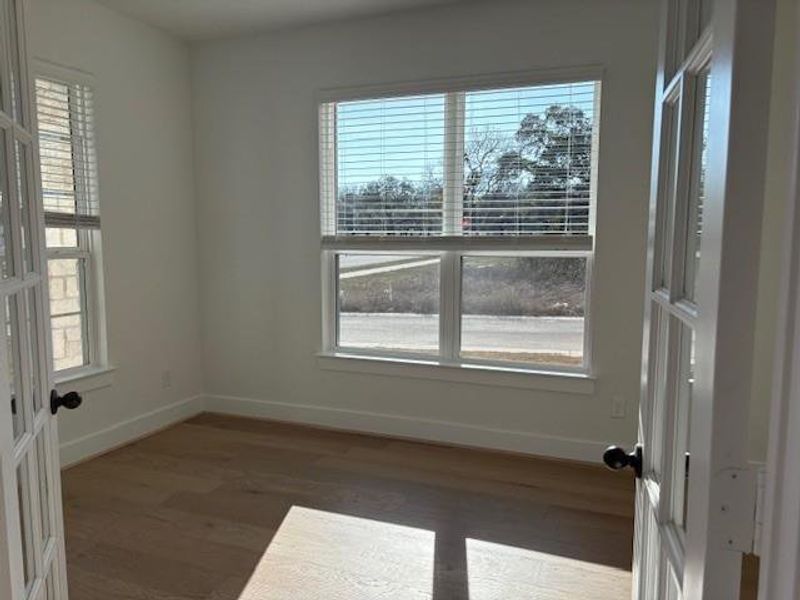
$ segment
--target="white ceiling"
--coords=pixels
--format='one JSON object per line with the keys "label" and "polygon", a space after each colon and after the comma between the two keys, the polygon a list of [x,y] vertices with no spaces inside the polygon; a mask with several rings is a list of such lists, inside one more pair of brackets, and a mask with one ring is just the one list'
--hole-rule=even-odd
{"label": "white ceiling", "polygon": [[461,0],[97,0],[103,4],[165,30],[179,37],[190,40],[200,40],[275,29],[354,17],[383,14],[403,9],[456,2]]}

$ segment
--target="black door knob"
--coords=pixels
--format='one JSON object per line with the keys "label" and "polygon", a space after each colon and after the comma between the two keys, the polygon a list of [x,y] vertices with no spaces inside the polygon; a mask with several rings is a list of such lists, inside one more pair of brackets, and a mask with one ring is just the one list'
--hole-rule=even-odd
{"label": "black door knob", "polygon": [[641,478],[642,472],[642,449],[641,445],[637,445],[633,452],[629,452],[617,446],[611,446],[606,449],[603,455],[603,461],[608,468],[612,470],[620,470],[629,467],[633,469],[637,478]]}
{"label": "black door knob", "polygon": [[53,415],[57,413],[59,408],[63,406],[65,409],[73,410],[79,407],[82,403],[82,398],[78,392],[67,392],[64,396],[60,396],[56,390],[52,390],[50,398],[50,408]]}

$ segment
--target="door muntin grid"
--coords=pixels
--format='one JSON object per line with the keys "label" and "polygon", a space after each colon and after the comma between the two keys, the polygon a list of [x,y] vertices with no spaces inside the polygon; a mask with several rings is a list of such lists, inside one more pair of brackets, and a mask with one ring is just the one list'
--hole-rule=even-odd
{"label": "door muntin grid", "polygon": [[49,380],[45,320],[47,316],[40,237],[43,233],[36,178],[38,172],[31,116],[24,29],[25,0],[0,0],[0,229],[0,298],[4,311],[5,323],[2,355],[8,358],[0,367],[6,369],[7,386],[3,386],[0,400],[12,403],[12,449],[0,456],[10,480],[6,482],[15,492],[4,510],[19,523],[9,528],[10,538],[2,542],[10,545],[12,572],[11,588],[13,599],[65,598],[65,574],[60,566],[64,559],[60,514],[60,484],[57,480],[57,463],[55,422],[45,401]]}
{"label": "door muntin grid", "polygon": [[664,75],[660,92],[659,151],[657,166],[654,227],[651,231],[653,249],[649,271],[648,314],[649,320],[647,385],[641,409],[642,438],[645,448],[645,472],[639,490],[642,513],[638,550],[642,555],[637,575],[639,595],[642,599],[681,599],[690,461],[691,416],[695,331],[697,326],[696,277],[701,247],[707,129],[706,108],[711,90],[709,73],[710,46],[707,42],[711,3],[699,0],[669,0],[667,4],[668,31],[662,66]]}

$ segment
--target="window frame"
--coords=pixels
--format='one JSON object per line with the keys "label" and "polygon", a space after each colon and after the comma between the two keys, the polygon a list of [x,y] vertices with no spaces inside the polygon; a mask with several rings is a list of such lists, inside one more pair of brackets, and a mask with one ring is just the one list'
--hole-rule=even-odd
{"label": "window frame", "polygon": [[[603,68],[598,66],[542,70],[363,87],[319,90],[315,103],[318,143],[318,194],[320,211],[322,327],[320,358],[344,358],[423,366],[459,367],[516,374],[575,377],[591,379],[594,373],[592,304],[600,130],[602,102]],[[489,237],[471,236],[432,237],[326,236],[326,214],[337,195],[336,169],[325,168],[336,163],[336,132],[330,114],[333,103],[396,96],[445,93],[445,121],[455,122],[464,116],[464,94],[472,91],[578,82],[595,81],[589,223],[588,235],[565,235]],[[582,365],[555,365],[468,358],[461,356],[462,293],[462,258],[473,256],[523,257],[536,256],[582,257],[586,262]],[[440,256],[439,355],[342,346],[338,342],[339,313],[338,294],[338,254],[401,254]],[[446,174],[464,169],[457,157],[464,141],[454,138],[444,147],[448,149],[443,159]],[[459,188],[446,185],[443,194],[443,213],[460,210]],[[443,218],[443,224],[457,222],[451,218]],[[458,129],[450,126],[446,131],[450,134]]]}
{"label": "window frame", "polygon": [[[56,382],[70,381],[112,370],[109,365],[105,321],[105,310],[102,259],[101,228],[76,227],[77,247],[48,247],[45,243],[45,251],[48,267],[51,260],[66,259],[78,260],[80,279],[80,291],[82,326],[84,341],[84,365],[57,370],[55,365],[55,358],[51,356],[51,368]],[[79,85],[89,87],[96,98],[95,81],[93,75],[77,69],[37,59],[33,66],[33,81],[45,79],[68,85]],[[48,292],[48,304],[47,311],[50,335],[52,335],[51,315]],[[41,195],[41,173],[37,173],[37,186]],[[39,143],[37,126],[36,147],[37,152]],[[79,144],[78,140],[72,138],[73,145]],[[34,108],[37,108],[37,98],[34,98]],[[95,164],[95,178],[97,178],[97,168]],[[98,187],[98,183],[95,179],[95,191]],[[45,229],[49,228],[45,219]]]}
{"label": "window frame", "polygon": [[[88,371],[95,371],[104,366],[99,349],[101,345],[97,320],[98,311],[97,304],[97,296],[99,292],[96,281],[95,270],[98,232],[85,229],[76,229],[76,234],[78,245],[74,247],[62,247],[46,248],[46,255],[48,267],[51,260],[68,259],[78,260],[81,312],[69,314],[80,314],[82,318],[82,328],[85,342],[83,350],[84,364],[79,366],[56,370],[55,365],[55,359],[53,359],[53,371],[57,379],[74,377]],[[49,313],[50,320],[67,314],[57,315]]]}

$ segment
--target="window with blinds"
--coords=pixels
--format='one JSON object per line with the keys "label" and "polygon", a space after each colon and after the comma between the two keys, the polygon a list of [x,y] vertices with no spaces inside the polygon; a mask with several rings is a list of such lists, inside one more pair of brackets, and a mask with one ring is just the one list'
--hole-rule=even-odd
{"label": "window with blinds", "polygon": [[53,228],[99,228],[100,222],[97,182],[95,141],[93,127],[93,103],[92,90],[84,85],[60,82],[38,77],[36,81],[36,92],[41,168],[41,182],[46,225]]}
{"label": "window with blinds", "polygon": [[102,292],[101,274],[97,268],[100,246],[100,224],[94,127],[93,95],[90,87],[81,83],[40,77],[36,81],[36,105],[37,109],[42,192],[46,230],[50,308],[50,327],[52,338],[54,371],[64,373],[102,365],[100,333],[102,331],[99,296]]}
{"label": "window with blinds", "polygon": [[592,188],[599,82],[589,81],[499,89],[484,89],[328,103],[320,109],[322,201],[321,216],[323,238],[467,236],[501,237],[591,235]]}
{"label": "window with blinds", "polygon": [[536,85],[464,88],[452,87],[438,92],[339,100],[319,105],[321,221],[323,278],[323,350],[338,355],[387,357],[451,365],[506,365],[555,372],[591,370],[587,318],[593,247],[600,82],[589,78]]}

